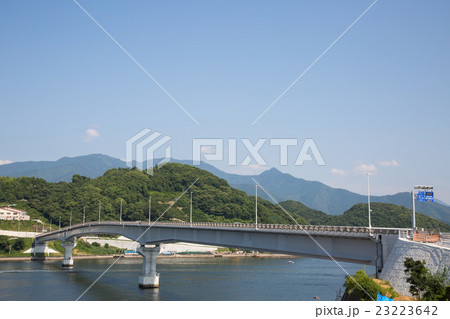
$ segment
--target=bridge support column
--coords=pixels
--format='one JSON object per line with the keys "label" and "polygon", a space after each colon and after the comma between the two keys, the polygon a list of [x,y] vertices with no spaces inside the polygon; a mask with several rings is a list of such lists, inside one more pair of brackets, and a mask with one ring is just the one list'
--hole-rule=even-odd
{"label": "bridge support column", "polygon": [[46,242],[42,243],[36,243],[36,241],[33,245],[33,250],[32,248],[33,256],[34,257],[36,257],[36,254],[39,254],[39,257],[45,257],[45,255],[46,251],[49,255],[48,250],[47,244]]}
{"label": "bridge support column", "polygon": [[72,251],[75,246],[75,242],[72,243],[68,242],[65,242],[61,243],[61,245],[64,249],[64,258],[62,263],[62,267],[66,269],[70,269],[73,268],[73,264]]}
{"label": "bridge support column", "polygon": [[143,271],[139,278],[139,288],[159,288],[159,275],[156,271],[156,258],[159,254],[160,250],[160,246],[158,245],[151,247],[147,247],[143,245],[138,248],[137,252],[143,256]]}

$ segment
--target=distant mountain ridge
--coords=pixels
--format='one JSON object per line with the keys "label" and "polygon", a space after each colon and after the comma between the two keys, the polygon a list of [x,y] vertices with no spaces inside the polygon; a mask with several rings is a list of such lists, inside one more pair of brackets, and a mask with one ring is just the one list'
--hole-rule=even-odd
{"label": "distant mountain ridge", "polygon": [[71,181],[73,175],[78,174],[92,178],[99,177],[107,170],[113,168],[126,167],[125,163],[121,160],[108,156],[100,154],[93,154],[89,155],[81,156],[71,158],[67,156],[56,161],[34,161],[20,162],[2,165],[0,167],[0,176],[19,177],[33,177],[42,178],[50,182],[56,182],[63,181],[67,182]]}
{"label": "distant mountain ridge", "polygon": [[[357,203],[367,203],[367,197],[344,189],[334,188],[320,182],[306,180],[281,172],[275,168],[265,171],[258,175],[240,175],[226,173],[209,164],[202,162],[197,167],[208,171],[221,178],[227,180],[230,185],[246,192],[250,195],[255,195],[255,187],[252,178],[256,179],[277,201],[296,200],[311,208],[333,215],[340,215]],[[127,163],[115,158],[100,154],[94,154],[70,158],[66,157],[56,161],[27,162],[13,163],[0,166],[0,176],[12,176],[16,177],[23,176],[42,178],[50,182],[71,181],[73,175],[77,174],[93,178],[100,177],[107,169],[125,167]],[[446,223],[450,224],[450,207],[438,201],[431,203],[416,202],[416,210]],[[410,193],[404,192],[398,194],[382,196],[371,196],[371,201],[376,202],[396,204],[411,209],[412,204]],[[191,165],[192,161],[171,159],[174,162]],[[266,199],[271,199],[262,191],[257,194]]]}

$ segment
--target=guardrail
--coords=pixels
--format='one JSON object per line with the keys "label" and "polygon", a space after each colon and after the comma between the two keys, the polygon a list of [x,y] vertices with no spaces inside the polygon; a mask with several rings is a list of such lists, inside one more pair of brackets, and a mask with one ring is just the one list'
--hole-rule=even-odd
{"label": "guardrail", "polygon": [[401,229],[403,230],[399,230],[399,238],[406,239],[411,239],[412,237],[412,229]]}
{"label": "guardrail", "polygon": [[275,224],[259,224],[257,225],[253,223],[217,223],[195,222],[191,223],[187,222],[151,222],[151,223],[140,221],[128,222],[104,221],[102,222],[92,222],[84,224],[78,224],[71,227],[67,227],[40,235],[42,236],[69,230],[75,228],[99,225],[133,225],[146,226],[182,226],[191,227],[212,228],[250,229],[267,230],[302,231],[311,232],[347,233],[368,234],[372,235],[374,234],[399,235],[409,231],[408,229],[390,228],[374,228],[351,226],[338,226],[316,225],[297,225]]}
{"label": "guardrail", "polygon": [[450,233],[440,233],[441,241],[441,245],[448,247],[450,247]]}
{"label": "guardrail", "polygon": [[406,239],[417,242],[433,244],[436,244],[441,246],[450,247],[450,233],[442,233],[434,234],[424,231],[412,231],[412,229],[404,229],[399,231],[399,238]]}
{"label": "guardrail", "polygon": [[440,236],[439,234],[430,234],[418,232],[414,232],[413,236],[413,240],[416,241],[427,243],[438,243],[441,241]]}

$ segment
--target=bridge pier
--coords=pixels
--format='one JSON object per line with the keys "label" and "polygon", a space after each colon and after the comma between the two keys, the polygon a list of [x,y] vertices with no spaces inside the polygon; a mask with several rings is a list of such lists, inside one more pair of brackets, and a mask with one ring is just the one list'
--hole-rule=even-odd
{"label": "bridge pier", "polygon": [[[36,257],[36,254],[42,254],[43,257],[45,257],[45,256],[46,251],[49,255],[48,250],[47,244],[46,242],[42,243],[38,243],[34,242],[33,247],[33,257]],[[39,257],[41,257],[40,255]]]}
{"label": "bridge pier", "polygon": [[139,278],[139,288],[159,288],[159,273],[156,272],[156,258],[159,254],[160,250],[160,246],[156,245],[153,247],[146,247],[144,244],[137,249],[138,253],[143,256],[143,271]]}
{"label": "bridge pier", "polygon": [[76,242],[69,243],[71,242],[64,242],[60,244],[64,249],[64,258],[62,264],[62,268],[66,269],[70,269],[73,268],[73,264],[72,251],[76,244],[74,243]]}

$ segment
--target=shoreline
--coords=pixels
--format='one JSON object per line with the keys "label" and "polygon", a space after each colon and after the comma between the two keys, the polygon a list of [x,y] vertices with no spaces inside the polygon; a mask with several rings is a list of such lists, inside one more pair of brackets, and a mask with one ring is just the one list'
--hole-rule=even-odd
{"label": "shoreline", "polygon": [[[177,254],[173,255],[158,255],[157,257],[158,259],[163,258],[234,258],[236,257],[241,258],[245,257],[252,258],[268,258],[291,259],[297,259],[302,257],[291,255],[266,253],[268,254],[200,254],[185,254],[181,255]],[[28,257],[0,257],[0,262],[21,261],[35,261],[58,260],[63,260],[64,256],[55,256],[35,257],[32,256]],[[139,255],[80,255],[78,256],[73,256],[73,260],[94,259],[112,259],[121,257],[122,258],[143,258]]]}

